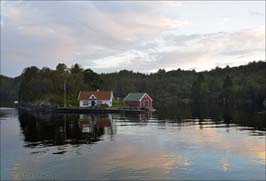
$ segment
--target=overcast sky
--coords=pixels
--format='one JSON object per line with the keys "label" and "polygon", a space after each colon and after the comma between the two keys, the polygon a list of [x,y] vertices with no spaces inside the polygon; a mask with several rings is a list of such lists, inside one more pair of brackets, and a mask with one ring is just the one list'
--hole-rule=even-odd
{"label": "overcast sky", "polygon": [[97,72],[112,72],[125,69],[147,73],[157,71],[160,67],[169,70],[181,68],[182,69],[209,70],[217,66],[223,67],[227,65],[234,66],[247,63],[254,60],[265,60],[265,1],[242,1],[211,2],[205,1],[183,2],[179,1],[145,2],[123,1],[107,2],[85,1],[73,2],[69,1],[61,2],[31,1],[27,2],[19,1],[10,2],[1,0],[1,74],[13,77],[21,74],[24,68],[28,66],[48,67],[53,68],[60,62],[70,65],[78,63],[84,68],[90,68]]}

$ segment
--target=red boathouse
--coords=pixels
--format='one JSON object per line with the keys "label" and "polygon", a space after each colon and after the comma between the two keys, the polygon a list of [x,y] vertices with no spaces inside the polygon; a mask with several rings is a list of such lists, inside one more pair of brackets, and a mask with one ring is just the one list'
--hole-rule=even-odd
{"label": "red boathouse", "polygon": [[124,98],[124,102],[125,106],[132,107],[141,108],[145,108],[152,109],[152,98],[146,93],[130,93]]}

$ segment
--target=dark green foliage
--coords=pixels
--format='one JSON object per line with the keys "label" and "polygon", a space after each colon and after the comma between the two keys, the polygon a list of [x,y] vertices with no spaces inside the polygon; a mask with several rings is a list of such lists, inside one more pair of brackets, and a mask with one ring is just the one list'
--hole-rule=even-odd
{"label": "dark green foliage", "polygon": [[266,97],[266,62],[260,61],[237,67],[227,67],[223,69],[218,67],[210,71],[206,71],[198,73],[194,71],[176,70],[166,72],[163,68],[156,73],[146,74],[125,70],[113,73],[98,74],[89,69],[83,69],[77,64],[73,65],[69,70],[65,64],[59,63],[54,71],[46,67],[39,69],[36,67],[27,67],[20,76],[14,79],[1,76],[1,87],[0,91],[1,97],[1,104],[5,101],[12,101],[19,98],[20,102],[33,103],[38,103],[44,101],[48,101],[53,105],[63,106],[64,92],[64,81],[66,81],[67,97],[67,105],[78,106],[78,101],[77,99],[79,90],[113,90],[115,98],[123,99],[129,92],[147,92],[153,99],[155,107],[160,105],[184,102],[203,103],[227,103],[233,106],[244,103],[248,103],[261,108]]}
{"label": "dark green foliage", "polygon": [[[47,102],[51,105],[58,106],[63,106],[64,102],[64,82],[66,81],[67,102],[67,106],[78,106],[78,102],[77,97],[80,90],[87,89],[91,89],[95,90],[101,87],[103,81],[99,75],[88,69],[84,71],[77,63],[69,69],[67,67],[65,64],[59,63],[56,68],[56,70],[52,70],[46,67],[39,69],[36,67],[29,67],[24,70],[20,77],[22,83],[13,91],[16,98],[11,99],[18,100],[22,104],[42,104]],[[10,83],[4,83],[5,79],[1,77],[1,81],[5,85],[2,87],[10,91],[13,87],[8,84]],[[7,95],[5,94],[4,89],[1,92],[1,96]],[[10,80],[15,81],[10,78],[5,78]],[[11,97],[12,95],[8,96]]]}
{"label": "dark green foliage", "polygon": [[59,74],[63,74],[67,69],[67,66],[65,64],[61,63],[60,63],[56,66],[56,70]]}
{"label": "dark green foliage", "polygon": [[83,73],[84,77],[85,88],[90,90],[101,89],[103,86],[103,81],[101,77],[96,73],[94,72],[90,69],[86,69]]}
{"label": "dark green foliage", "polygon": [[73,65],[70,69],[70,71],[72,74],[81,73],[83,70],[80,66],[79,64],[77,64]]}
{"label": "dark green foliage", "polygon": [[222,95],[223,99],[223,102],[227,104],[228,103],[232,100],[233,100],[233,83],[230,77],[230,76],[227,75],[225,79],[224,78],[223,87]]}
{"label": "dark green foliage", "polygon": [[[19,100],[22,100],[26,102],[35,100],[33,99],[36,98],[41,98],[39,97],[42,91],[41,89],[39,92],[39,87],[35,86],[38,84],[39,73],[39,69],[37,67],[33,66],[25,69],[24,70],[21,76],[22,77],[21,86],[20,85],[18,96]],[[43,87],[42,85],[41,87]]]}
{"label": "dark green foliage", "polygon": [[193,82],[192,89],[192,97],[193,103],[200,103],[207,102],[208,100],[208,85],[203,74],[199,74],[197,79]]}
{"label": "dark green foliage", "polygon": [[[217,68],[209,72],[204,72],[207,78],[209,86],[209,102],[228,103],[234,105],[238,105],[244,103],[252,104],[256,107],[260,107],[264,105],[262,103],[266,98],[266,61],[260,61],[258,62],[252,62],[248,64],[237,67],[233,67],[231,68],[227,67],[223,69]],[[215,86],[211,83],[216,82]],[[216,91],[213,90],[216,89]]]}
{"label": "dark green foliage", "polygon": [[18,99],[18,91],[21,80],[21,78],[19,77],[14,78],[10,78],[0,75],[0,107],[8,106],[12,106],[14,105],[14,101],[17,101]]}

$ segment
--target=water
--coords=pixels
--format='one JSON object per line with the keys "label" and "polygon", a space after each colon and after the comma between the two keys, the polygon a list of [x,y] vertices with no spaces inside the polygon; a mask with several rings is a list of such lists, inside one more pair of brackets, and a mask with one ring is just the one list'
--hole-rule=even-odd
{"label": "water", "polygon": [[169,108],[163,108],[152,114],[114,114],[98,115],[60,114],[33,114],[10,108],[1,108],[1,179],[24,180],[55,180],[109,179],[116,180],[121,179],[125,180],[148,179],[170,180],[187,179],[191,180],[195,179],[246,180],[265,180],[265,138],[266,132],[265,113],[256,113],[213,107],[206,109],[191,107],[193,108],[180,107],[174,111]]}

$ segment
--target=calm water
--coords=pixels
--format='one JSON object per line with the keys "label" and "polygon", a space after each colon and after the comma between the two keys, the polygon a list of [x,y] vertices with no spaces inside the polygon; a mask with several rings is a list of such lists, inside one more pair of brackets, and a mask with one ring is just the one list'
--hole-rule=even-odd
{"label": "calm water", "polygon": [[93,179],[161,179],[170,179],[174,180],[183,179],[220,179],[224,180],[241,179],[254,179],[265,180],[265,123],[265,113],[254,113],[224,109],[218,107],[210,109],[180,107],[175,112],[169,108],[163,108],[152,114],[116,114],[98,115],[60,114],[56,115],[42,114],[32,114],[9,108],[1,108],[1,179],[39,179],[43,180],[52,179],[72,180]]}

